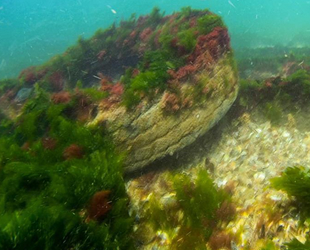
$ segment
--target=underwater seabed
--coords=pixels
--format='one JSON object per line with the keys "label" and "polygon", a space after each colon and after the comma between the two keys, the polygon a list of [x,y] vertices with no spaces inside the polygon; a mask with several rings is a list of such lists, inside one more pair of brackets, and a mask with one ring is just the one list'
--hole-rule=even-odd
{"label": "underwater seabed", "polygon": [[[140,176],[135,176],[127,182],[127,191],[131,200],[131,212],[136,215],[136,237],[141,249],[185,249],[189,247],[197,249],[232,249],[283,249],[287,243],[294,239],[304,243],[309,232],[308,223],[300,223],[300,215],[292,205],[292,201],[285,192],[275,189],[271,184],[271,179],[279,176],[287,167],[300,166],[310,166],[310,129],[308,125],[310,118],[309,105],[302,107],[298,105],[292,108],[277,106],[281,115],[269,117],[265,102],[245,110],[238,103],[239,99],[224,119],[203,137],[198,139],[194,144],[175,154],[152,165],[149,169],[154,169],[155,165],[161,168],[160,172],[149,171]],[[215,198],[216,194],[205,190],[209,184],[198,182],[206,171],[213,180],[217,190],[224,190],[229,197],[226,201],[219,202],[217,208],[212,208],[202,199],[198,199],[199,187],[204,195]],[[212,209],[216,210],[213,220],[215,224],[206,221],[205,227],[187,219]],[[186,205],[179,200],[182,192],[187,193]],[[181,179],[183,186],[183,191],[178,190],[178,183]],[[202,240],[206,234],[210,237],[207,244]],[[211,231],[203,232],[207,226]],[[187,209],[192,210],[190,215]]]}
{"label": "underwater seabed", "polygon": [[227,29],[220,18],[208,10],[193,10],[189,7],[166,17],[156,8],[148,15],[122,22],[104,31],[100,30],[90,39],[80,38],[76,45],[42,65],[26,68],[17,79],[0,80],[0,249],[23,249],[27,245],[31,250],[52,249],[176,249],[241,250],[309,249],[310,187],[310,153],[309,103],[310,88],[310,61],[308,48],[266,48],[245,50],[237,59],[238,73]]}
{"label": "underwater seabed", "polygon": [[280,76],[287,76],[299,69],[307,69],[310,61],[310,51],[309,46],[302,47],[298,47],[284,46],[279,45],[277,46],[257,48],[248,48],[236,49],[235,53],[237,62],[238,62],[239,74],[242,79],[247,79],[264,80],[271,77]]}

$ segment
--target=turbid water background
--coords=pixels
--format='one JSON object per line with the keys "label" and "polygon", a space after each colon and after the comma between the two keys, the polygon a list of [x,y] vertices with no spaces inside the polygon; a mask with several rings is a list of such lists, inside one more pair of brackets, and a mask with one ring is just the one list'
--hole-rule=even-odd
{"label": "turbid water background", "polygon": [[63,52],[69,46],[75,43],[79,35],[88,38],[99,28],[105,28],[113,23],[129,17],[132,13],[143,14],[149,13],[155,5],[168,14],[179,10],[185,6],[200,9],[208,8],[223,17],[230,31],[233,46],[236,52],[245,47],[257,47],[274,46],[279,44],[298,47],[310,45],[310,1],[306,0],[195,0],[188,1],[184,0],[173,1],[153,0],[63,0],[0,0],[0,79],[17,76],[22,69],[28,66],[42,63],[54,55]]}

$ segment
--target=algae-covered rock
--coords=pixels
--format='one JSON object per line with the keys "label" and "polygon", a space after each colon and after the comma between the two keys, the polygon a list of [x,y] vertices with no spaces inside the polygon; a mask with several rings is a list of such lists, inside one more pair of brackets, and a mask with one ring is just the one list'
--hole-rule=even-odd
{"label": "algae-covered rock", "polygon": [[[36,87],[52,94],[48,94],[54,104],[61,105],[66,103],[70,106],[63,111],[68,118],[90,125],[105,126],[120,151],[126,155],[125,162],[127,172],[137,170],[165,156],[170,155],[190,144],[198,137],[204,134],[224,116],[236,98],[238,90],[238,80],[228,32],[220,17],[207,10],[194,10],[185,7],[180,12],[165,16],[156,8],[148,15],[137,18],[133,15],[128,21],[122,21],[105,30],[99,30],[89,39],[80,38],[77,44],[69,48],[65,53],[56,56],[41,66],[33,66],[22,71],[18,78],[19,89]],[[10,95],[8,90],[0,99],[0,105],[11,102]],[[31,99],[24,104],[20,102],[15,115],[25,105],[31,106]]]}
{"label": "algae-covered rock", "polygon": [[[120,149],[128,151],[126,162],[128,170],[135,170],[169,154],[170,155],[195,141],[196,138],[204,134],[218,122],[226,113],[236,98],[237,94],[237,82],[232,69],[227,60],[223,60],[222,62],[215,66],[213,70],[214,76],[208,80],[206,84],[214,83],[216,86],[211,95],[196,106],[182,109],[178,114],[167,114],[163,108],[162,104],[165,100],[161,99],[149,107],[142,110],[136,110],[128,113],[124,107],[120,107],[116,109],[107,111],[101,111],[95,120],[100,121],[105,121],[107,127],[113,134],[116,144]],[[224,84],[228,81],[228,87]]]}
{"label": "algae-covered rock", "polygon": [[[139,95],[137,101],[133,98],[137,95],[129,96],[137,103],[127,106],[115,104],[106,109],[106,103],[100,106],[100,110],[93,123],[104,123],[108,130],[112,133],[118,148],[122,151],[127,152],[125,162],[128,171],[133,171],[143,167],[169,154],[170,155],[190,144],[198,137],[204,134],[222,118],[235,100],[238,90],[237,77],[230,47],[227,31],[218,17],[207,11],[192,11],[186,16],[183,12],[161,18],[156,27],[152,26],[148,39],[143,48],[148,47],[143,55],[168,51],[173,55],[169,58],[160,59],[164,65],[164,73],[168,73],[167,78],[161,77],[158,68],[153,67],[154,61],[145,59],[145,56],[141,56],[143,63],[148,64],[138,68],[137,73],[131,73],[132,79],[126,83],[124,97],[130,90]],[[144,76],[149,71],[154,72],[159,76],[148,81],[147,77],[139,79],[139,76]],[[146,84],[151,85],[143,87],[143,91],[135,85],[138,78],[141,85]],[[169,64],[175,64],[175,57],[183,58],[177,67]],[[152,85],[159,77],[161,82],[153,89]],[[148,44],[158,44],[153,46]]]}

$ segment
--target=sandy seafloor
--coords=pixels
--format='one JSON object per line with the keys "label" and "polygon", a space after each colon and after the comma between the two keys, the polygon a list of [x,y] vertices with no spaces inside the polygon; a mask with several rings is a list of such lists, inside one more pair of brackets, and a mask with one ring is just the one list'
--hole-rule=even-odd
{"label": "sandy seafloor", "polygon": [[[239,235],[239,240],[236,244],[236,249],[260,249],[267,240],[272,240],[279,249],[284,243],[296,238],[303,243],[308,232],[306,227],[298,226],[298,216],[292,212],[287,195],[283,192],[272,189],[269,179],[280,175],[286,167],[301,166],[310,166],[310,129],[309,125],[310,118],[308,110],[296,108],[297,112],[284,111],[280,125],[273,125],[262,114],[260,109],[255,109],[248,113],[244,113],[238,117],[229,121],[221,122],[210,133],[196,142],[190,148],[180,152],[176,160],[176,165],[183,165],[178,167],[177,172],[181,172],[194,177],[198,169],[206,167],[206,159],[214,165],[214,170],[210,174],[218,186],[232,184],[234,188],[232,199],[237,209],[236,218],[223,227],[226,232]],[[149,179],[147,183],[143,182],[143,177],[135,178],[127,182],[127,189],[131,199],[133,209],[138,213],[152,193],[160,201],[173,195],[172,191],[166,189],[167,186],[160,184],[169,170],[162,170],[156,174],[156,178]],[[169,249],[170,240],[164,232],[157,232],[161,241],[151,240],[149,244],[144,245],[141,249]],[[166,164],[172,164],[173,160]]]}

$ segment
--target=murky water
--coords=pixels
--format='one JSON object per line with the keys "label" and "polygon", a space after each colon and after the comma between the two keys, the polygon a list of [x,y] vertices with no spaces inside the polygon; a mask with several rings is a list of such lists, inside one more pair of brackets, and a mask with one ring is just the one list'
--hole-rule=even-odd
{"label": "murky water", "polygon": [[89,37],[99,28],[104,28],[109,26],[114,22],[129,18],[132,13],[148,14],[155,5],[168,14],[179,10],[185,6],[191,6],[192,8],[203,9],[207,8],[223,17],[231,35],[233,47],[237,52],[244,47],[259,47],[274,46],[278,44],[287,44],[295,46],[307,46],[310,36],[310,19],[309,15],[310,9],[310,2],[305,0],[298,1],[288,0],[284,1],[272,0],[254,1],[236,0],[199,0],[187,1],[183,0],[171,2],[157,0],[133,1],[128,0],[116,1],[86,0],[50,1],[44,2],[37,0],[30,0],[26,2],[21,0],[10,1],[2,0],[0,4],[0,78],[15,76],[24,68],[28,66],[40,64],[56,54],[61,53],[69,46],[74,44],[79,36]]}
{"label": "murky water", "polygon": [[37,0],[0,0],[0,250],[23,249],[27,246],[29,250],[76,249],[173,249],[242,250],[309,249],[310,123],[309,113],[310,86],[310,1],[242,0],[142,1],[57,0],[44,2]]}

